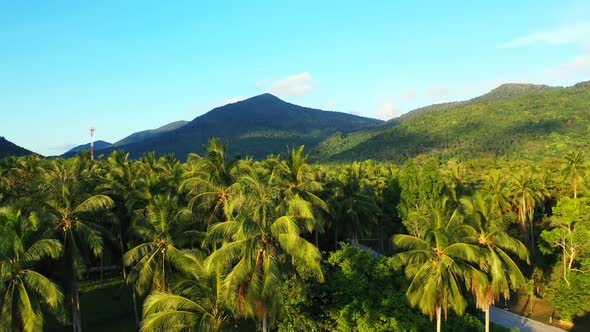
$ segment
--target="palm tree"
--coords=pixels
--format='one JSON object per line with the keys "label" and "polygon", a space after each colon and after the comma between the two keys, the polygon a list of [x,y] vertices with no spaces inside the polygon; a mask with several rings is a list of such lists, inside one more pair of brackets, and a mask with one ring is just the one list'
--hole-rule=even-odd
{"label": "palm tree", "polygon": [[238,163],[238,158],[229,159],[227,143],[222,143],[217,137],[210,140],[203,157],[193,154],[189,155],[188,167],[186,178],[181,185],[181,189],[187,190],[190,198],[189,205],[191,209],[199,208],[204,209],[209,217],[206,223],[208,225],[214,222],[223,221],[223,209],[228,197],[228,189],[235,181],[235,177],[234,172]]}
{"label": "palm tree", "polygon": [[524,230],[529,222],[530,238],[530,249],[534,248],[534,233],[533,226],[534,212],[537,205],[542,202],[546,195],[543,185],[533,171],[532,169],[531,172],[526,173],[522,172],[516,175],[509,184],[509,191],[513,204],[516,207],[519,220]]}
{"label": "palm tree", "polygon": [[[130,234],[131,222],[136,210],[144,208],[147,204],[147,200],[151,197],[151,193],[146,187],[139,171],[141,166],[139,162],[134,163],[129,160],[129,154],[122,151],[113,151],[106,161],[105,169],[107,173],[102,176],[101,183],[97,188],[114,199],[115,203],[114,211],[117,222],[113,225],[117,228],[112,232],[117,234],[121,256],[121,263],[124,254],[127,250],[127,247],[132,240]],[[136,292],[132,288],[132,297],[135,321],[139,327],[140,319],[137,305]],[[124,264],[121,264],[124,279],[127,280],[127,271]]]}
{"label": "palm tree", "polygon": [[570,179],[571,186],[574,194],[574,199],[578,198],[577,197],[577,191],[578,185],[584,181],[585,173],[587,171],[587,167],[585,164],[585,160],[584,155],[582,151],[568,153],[565,157],[565,161],[562,170],[562,174],[564,177],[564,179]]}
{"label": "palm tree", "polygon": [[297,207],[295,211],[291,211],[291,214],[301,217],[306,224],[309,231],[315,230],[315,240],[316,248],[318,245],[318,233],[323,231],[324,221],[322,217],[322,212],[327,213],[328,209],[327,203],[316,194],[323,190],[322,184],[314,179],[311,167],[307,162],[308,156],[304,154],[304,147],[303,145],[298,148],[288,148],[287,157],[283,160],[276,159],[272,161],[274,165],[272,180],[283,192],[285,206]]}
{"label": "palm tree", "polygon": [[66,278],[66,282],[69,282],[72,307],[72,320],[74,332],[81,332],[81,324],[80,307],[78,291],[78,281],[79,273],[85,269],[84,254],[85,249],[89,249],[96,258],[102,254],[103,246],[103,237],[109,233],[101,224],[91,221],[101,213],[113,207],[114,203],[110,197],[103,195],[92,195],[88,193],[95,189],[88,186],[91,169],[80,159],[70,159],[68,160],[57,160],[52,163],[52,167],[45,171],[43,175],[44,179],[43,188],[45,195],[45,212],[53,223],[53,227],[50,232],[61,239],[65,252],[64,258]]}
{"label": "palm tree", "polygon": [[21,157],[13,161],[13,163],[10,168],[6,170],[6,174],[2,176],[1,180],[3,189],[4,199],[13,207],[25,213],[29,213],[33,211],[32,207],[37,206],[41,200],[39,188],[39,176],[45,164],[44,160],[35,154]]}
{"label": "palm tree", "polygon": [[500,220],[493,212],[494,208],[493,200],[476,194],[473,198],[463,198],[461,202],[465,212],[476,232],[467,238],[467,241],[477,244],[484,252],[485,256],[483,270],[488,276],[488,280],[484,283],[472,285],[472,290],[475,294],[477,301],[477,306],[485,312],[485,324],[486,332],[489,332],[489,309],[502,295],[507,301],[510,297],[510,289],[516,290],[525,285],[525,278],[517,265],[510,255],[514,255],[524,261],[529,262],[528,251],[520,241],[507,234]]}
{"label": "palm tree", "polygon": [[372,188],[363,178],[361,164],[355,163],[341,175],[335,185],[332,201],[333,217],[337,223],[341,225],[346,233],[352,236],[352,243],[358,244],[359,235],[366,232],[377,221],[379,213],[379,208],[376,203],[376,196]]}
{"label": "palm tree", "polygon": [[35,265],[47,259],[58,259],[62,254],[63,248],[59,240],[49,239],[36,239],[38,220],[33,216],[27,218],[9,208],[0,208],[0,318],[0,331],[43,331],[44,320],[42,306],[46,306],[51,311],[56,312],[62,304],[63,295],[58,286],[46,277],[35,270]]}
{"label": "palm tree", "polygon": [[189,252],[185,254],[186,264],[181,267],[182,273],[178,276],[178,280],[173,287],[173,293],[161,292],[154,292],[146,298],[144,306],[144,317],[141,327],[142,332],[194,330],[203,331],[220,331],[229,318],[230,313],[223,302],[222,293],[223,280],[219,269],[213,269],[208,271],[204,268],[202,255],[197,252]]}
{"label": "palm tree", "polygon": [[479,191],[489,198],[491,202],[492,213],[499,215],[509,211],[511,207],[511,203],[507,185],[501,175],[499,171],[495,170],[488,175],[484,177],[483,184],[479,187]]}
{"label": "palm tree", "polygon": [[394,235],[393,242],[396,247],[406,251],[394,255],[394,263],[398,266],[405,266],[405,274],[411,281],[406,294],[411,305],[417,307],[423,313],[432,317],[436,315],[436,321],[437,331],[441,332],[441,313],[444,312],[446,317],[448,310],[452,309],[459,314],[463,313],[467,304],[462,290],[464,282],[467,286],[482,283],[486,276],[473,265],[480,265],[482,259],[479,248],[473,244],[462,242],[463,235],[471,233],[469,227],[461,222],[458,210],[451,211],[448,207],[447,198],[438,206],[430,206],[431,211],[428,228],[421,237],[403,234]]}
{"label": "palm tree", "polygon": [[123,259],[125,265],[133,267],[128,276],[128,282],[133,283],[138,293],[142,295],[151,290],[168,291],[173,268],[178,269],[183,263],[183,254],[179,247],[199,238],[199,233],[189,229],[190,211],[180,207],[177,196],[169,194],[164,196],[156,195],[153,200],[144,211],[139,212],[133,223],[133,231],[141,242],[135,247],[126,252]]}
{"label": "palm tree", "polygon": [[281,203],[279,190],[270,184],[268,179],[257,172],[254,167],[248,167],[235,185],[230,188],[230,199],[225,206],[226,221],[212,225],[207,233],[205,245],[221,245],[206,260],[205,265],[207,269],[220,269],[225,274],[224,283],[224,298],[238,315],[254,315],[262,321],[263,331],[267,331],[269,317],[273,318],[280,308],[280,287],[285,269],[291,273],[305,269],[322,281],[323,277],[320,265],[320,254],[317,248],[300,236],[300,229],[295,216],[277,214],[277,207]]}

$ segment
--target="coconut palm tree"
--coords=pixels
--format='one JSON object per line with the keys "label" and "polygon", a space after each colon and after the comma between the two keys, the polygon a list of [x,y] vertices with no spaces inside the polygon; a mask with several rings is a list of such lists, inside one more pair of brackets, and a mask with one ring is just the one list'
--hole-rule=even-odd
{"label": "coconut palm tree", "polygon": [[62,244],[58,240],[52,239],[38,239],[37,232],[38,221],[34,215],[27,217],[21,215],[20,210],[16,212],[9,208],[0,208],[0,331],[42,331],[44,323],[42,307],[47,307],[49,311],[56,312],[62,304],[63,295],[58,286],[42,274],[35,270],[35,266],[41,261],[60,258],[63,252]]}
{"label": "coconut palm tree", "polygon": [[485,330],[489,332],[489,320],[490,308],[502,295],[507,301],[510,297],[510,290],[516,290],[525,285],[525,279],[518,266],[511,257],[511,254],[529,263],[528,249],[518,240],[507,234],[500,220],[494,213],[494,204],[492,198],[486,198],[480,195],[469,198],[463,198],[461,202],[466,215],[470,223],[476,232],[467,237],[466,241],[477,244],[483,250],[485,264],[480,268],[489,276],[486,282],[472,285],[472,290],[476,297],[476,305],[485,312]]}
{"label": "coconut palm tree", "polygon": [[[131,236],[131,223],[136,211],[145,207],[151,195],[150,190],[144,190],[150,186],[144,186],[145,182],[141,176],[140,168],[141,164],[138,162],[134,163],[129,160],[129,154],[122,151],[113,151],[106,161],[105,169],[106,173],[102,176],[101,183],[97,188],[103,193],[112,197],[116,204],[113,210],[116,216],[116,220],[114,232],[118,236],[121,262],[124,254],[127,250],[129,243],[133,242]],[[140,320],[135,290],[133,288],[132,296],[134,315],[137,324],[139,327]],[[124,264],[121,264],[123,277],[127,281],[127,271]]]}
{"label": "coconut palm tree", "polygon": [[[343,228],[345,233],[352,237],[352,242],[358,244],[359,235],[367,232],[372,225],[376,223],[380,211],[377,205],[377,199],[372,187],[363,178],[361,163],[355,163],[340,175],[338,180],[335,184],[333,197],[331,201],[333,213],[333,217],[338,225]],[[335,228],[339,226],[335,225]]]}
{"label": "coconut palm tree", "polygon": [[228,197],[228,189],[235,181],[235,172],[239,160],[236,158],[230,158],[228,154],[228,143],[223,143],[218,138],[214,138],[209,141],[209,145],[205,149],[205,155],[202,157],[195,154],[189,155],[186,178],[181,185],[181,189],[188,191],[189,201],[189,207],[194,210],[199,209],[205,210],[208,217],[206,225],[223,220],[223,209]]}
{"label": "coconut palm tree", "polygon": [[491,207],[493,210],[492,212],[497,215],[500,215],[507,212],[511,209],[511,200],[509,194],[507,185],[505,179],[502,177],[500,171],[494,170],[488,175],[484,177],[482,185],[479,188],[479,192],[488,197],[491,201]]}
{"label": "coconut palm tree", "polygon": [[583,183],[587,169],[583,152],[581,151],[577,151],[568,153],[565,157],[564,164],[561,171],[563,176],[565,180],[569,179],[571,184],[572,189],[574,194],[574,199],[578,198],[577,197],[577,189],[579,184]]}
{"label": "coconut palm tree", "polygon": [[292,215],[300,216],[309,231],[315,231],[315,240],[316,248],[318,245],[318,234],[324,230],[324,220],[321,213],[328,213],[328,206],[324,200],[320,198],[317,194],[323,190],[322,184],[314,179],[311,167],[307,162],[308,156],[304,154],[304,147],[303,145],[298,148],[288,148],[287,154],[285,160],[273,159],[273,167],[272,182],[282,190],[284,199],[284,207],[296,207],[296,211],[291,211]]}
{"label": "coconut palm tree", "polygon": [[225,206],[226,221],[212,225],[206,234],[205,245],[221,245],[205,261],[206,269],[220,269],[225,275],[223,284],[225,300],[238,315],[245,316],[253,315],[262,321],[263,332],[267,331],[269,318],[273,318],[280,309],[281,298],[280,287],[285,271],[290,274],[305,269],[322,281],[323,277],[320,265],[320,254],[317,248],[300,236],[300,229],[295,216],[277,214],[277,208],[281,202],[280,190],[269,182],[269,179],[258,173],[254,167],[248,167],[235,185],[229,187],[230,199]]}
{"label": "coconut palm tree", "polygon": [[535,209],[539,203],[543,201],[546,195],[545,188],[539,179],[535,174],[533,170],[530,172],[520,172],[513,178],[509,184],[508,191],[512,199],[512,204],[516,207],[518,218],[523,228],[526,229],[528,221],[528,226],[530,233],[530,249],[534,248],[534,235],[533,222]]}
{"label": "coconut palm tree", "polygon": [[133,232],[139,240],[139,244],[125,253],[123,260],[126,266],[133,266],[128,276],[128,282],[133,284],[138,293],[142,295],[151,290],[165,291],[169,290],[169,284],[173,270],[179,268],[184,260],[180,247],[198,239],[200,235],[197,231],[191,230],[189,222],[191,216],[190,211],[180,206],[176,195],[170,194],[166,195],[156,195],[144,211],[139,211],[133,222]]}
{"label": "coconut palm tree", "polygon": [[470,286],[486,281],[486,276],[475,267],[480,264],[482,259],[480,250],[476,245],[463,242],[463,235],[472,233],[470,227],[462,223],[458,210],[451,211],[448,207],[448,199],[444,199],[438,206],[434,205],[430,207],[431,211],[428,228],[421,237],[403,234],[394,235],[393,242],[396,247],[405,251],[394,255],[394,265],[405,267],[406,276],[411,279],[406,294],[411,305],[417,307],[423,313],[431,317],[436,316],[436,325],[437,331],[441,331],[441,315],[443,311],[446,317],[448,310],[452,309],[459,314],[463,313],[467,304],[463,293],[464,285]]}
{"label": "coconut palm tree", "polygon": [[85,268],[86,263],[84,259],[86,251],[90,251],[96,258],[102,254],[103,246],[103,238],[108,235],[108,230],[95,221],[99,216],[112,207],[114,203],[110,197],[103,195],[90,195],[94,188],[90,185],[92,168],[80,158],[66,160],[56,160],[43,174],[44,181],[42,186],[45,196],[44,205],[44,212],[49,218],[52,224],[50,231],[51,235],[60,239],[64,247],[65,282],[69,283],[72,308],[72,320],[74,332],[81,332],[81,320],[78,290],[78,281],[79,275]]}
{"label": "coconut palm tree", "polygon": [[142,332],[198,330],[199,331],[220,331],[227,322],[231,313],[224,303],[222,296],[222,288],[223,280],[220,270],[216,269],[206,270],[203,265],[204,257],[198,252],[185,252],[186,263],[181,267],[182,270],[173,286],[172,293],[162,292],[154,292],[147,297],[144,304],[144,317],[141,327]]}

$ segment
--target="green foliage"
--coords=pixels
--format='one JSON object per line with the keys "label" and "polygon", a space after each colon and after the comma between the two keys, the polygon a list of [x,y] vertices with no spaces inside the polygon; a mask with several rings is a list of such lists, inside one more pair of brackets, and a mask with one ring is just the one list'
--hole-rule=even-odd
{"label": "green foliage", "polygon": [[[286,154],[255,160],[249,157],[233,159],[227,142],[211,140],[203,155],[191,154],[186,164],[171,155],[146,154],[137,161],[120,151],[91,163],[87,152],[71,159],[45,160],[34,156],[0,160],[0,203],[22,211],[28,219],[11,225],[29,225],[36,229],[16,242],[18,228],[3,228],[0,241],[3,283],[0,287],[3,292],[16,280],[7,270],[33,270],[63,284],[69,299],[56,307],[62,314],[73,303],[71,321],[76,327],[103,326],[88,314],[107,322],[111,317],[128,325],[133,311],[143,306],[143,330],[254,330],[255,325],[283,331],[418,331],[433,329],[429,316],[448,314],[442,328],[450,331],[483,330],[479,311],[524,284],[524,278],[533,280],[538,296],[546,295],[544,281],[550,275],[556,280],[563,261],[573,274],[570,287],[584,295],[589,259],[582,240],[570,267],[565,260],[553,261],[561,251],[526,266],[526,249],[516,238],[548,234],[563,226],[573,234],[587,235],[588,191],[582,180],[586,175],[583,167],[577,168],[580,182],[578,199],[569,199],[572,176],[565,176],[563,159],[545,158],[534,169],[529,161],[506,161],[497,158],[440,163],[439,159],[423,156],[408,161],[401,167],[371,160],[342,165],[311,165],[303,147],[287,148]],[[568,315],[579,315],[587,309],[552,296],[551,299]],[[117,285],[97,281],[90,284],[83,280],[103,278],[104,272],[122,276],[136,287],[128,287],[120,277]],[[112,309],[93,314],[99,306],[91,301],[94,296],[107,309],[117,301],[112,293],[118,288],[122,304],[121,311]],[[57,293],[35,281],[31,292],[49,299]],[[31,245],[26,256],[34,261],[7,259],[9,253]],[[345,245],[340,250],[332,249],[339,239],[349,239],[365,250]],[[557,280],[550,284],[549,293],[565,292]],[[396,234],[393,247],[379,241]],[[389,252],[397,253],[392,261],[379,255]],[[519,217],[528,224],[531,232],[517,224]],[[577,243],[582,237],[567,238],[567,243]],[[78,298],[78,280],[84,285]],[[75,311],[79,302],[83,318]]]}
{"label": "green foliage", "polygon": [[412,211],[422,208],[427,205],[440,201],[446,192],[447,188],[439,168],[438,163],[434,158],[427,158],[422,165],[418,165],[416,160],[411,159],[406,162],[400,171],[399,180],[401,192],[400,201],[398,208],[400,212],[402,219],[408,219]]}
{"label": "green foliage", "polygon": [[555,308],[560,317],[567,321],[572,321],[576,317],[580,317],[590,312],[590,278],[585,274],[574,272],[568,277],[569,282],[569,286],[565,281],[561,279],[553,283],[550,287],[547,297]]}
{"label": "green foliage", "polygon": [[404,278],[392,269],[387,259],[375,257],[355,247],[343,245],[341,249],[331,254],[327,261],[326,284],[318,285],[292,280],[288,286],[290,290],[285,316],[279,326],[279,331],[384,331],[421,331],[431,329],[433,325],[427,319],[410,308],[404,295]]}
{"label": "green foliage", "polygon": [[458,158],[465,159],[492,157],[539,160],[547,156],[560,157],[571,150],[579,150],[586,147],[588,141],[587,132],[590,122],[587,111],[590,107],[590,89],[582,84],[563,89],[543,89],[527,91],[523,94],[517,93],[513,95],[506,93],[506,97],[475,100],[471,103],[458,104],[435,111],[427,112],[409,118],[397,126],[376,128],[366,141],[352,145],[346,150],[324,151],[323,160],[332,161],[343,161],[371,159],[401,162],[409,158],[424,154],[434,155],[444,159]]}

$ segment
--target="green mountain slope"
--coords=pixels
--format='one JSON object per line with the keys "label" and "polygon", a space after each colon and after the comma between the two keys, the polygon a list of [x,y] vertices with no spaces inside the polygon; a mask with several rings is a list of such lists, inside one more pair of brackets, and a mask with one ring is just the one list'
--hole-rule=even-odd
{"label": "green mountain slope", "polygon": [[496,96],[489,98],[479,97],[462,106],[423,113],[410,117],[399,124],[374,133],[367,139],[344,149],[332,148],[333,154],[325,147],[326,141],[318,145],[325,148],[319,152],[325,161],[337,161],[367,159],[402,161],[406,158],[425,153],[447,158],[499,157],[536,159],[546,156],[561,156],[571,149],[584,149],[590,142],[590,83],[586,82],[567,88],[554,88],[542,86],[531,91],[529,86],[525,88],[526,92],[510,94],[514,89],[496,89]]}
{"label": "green mountain slope", "polygon": [[189,122],[187,121],[177,121],[170,123],[159,128],[150,130],[146,130],[134,133],[118,141],[113,144],[115,146],[121,146],[133,143],[152,138],[169,131],[175,130],[183,126]]}
{"label": "green mountain slope", "polygon": [[[63,157],[69,157],[73,156],[79,152],[85,150],[90,150],[90,143],[86,143],[86,144],[79,145],[69,150],[60,156]],[[97,140],[94,144],[95,150],[98,150],[106,148],[112,146],[112,144],[108,142],[101,140]]]}
{"label": "green mountain slope", "polygon": [[201,153],[210,138],[219,137],[230,142],[230,153],[253,156],[259,158],[265,157],[269,154],[275,154],[285,151],[287,146],[305,145],[310,149],[337,132],[347,133],[361,129],[374,127],[384,122],[379,120],[361,117],[345,113],[324,111],[317,109],[303,107],[285,102],[270,94],[264,94],[246,100],[216,108],[179,128],[139,142],[113,147],[98,151],[106,154],[115,149],[121,149],[129,152],[132,157],[137,157],[149,151],[154,151],[159,154],[174,153],[178,158],[183,159],[191,152]]}
{"label": "green mountain slope", "polygon": [[23,156],[25,155],[34,154],[34,152],[30,151],[15,144],[5,139],[4,137],[0,136],[0,158],[2,158],[12,156]]}
{"label": "green mountain slope", "polygon": [[347,134],[337,133],[320,143],[312,152],[315,157],[321,160],[330,160],[333,156],[338,155],[352,149],[358,145],[414,117],[430,112],[441,111],[459,108],[473,104],[505,100],[509,100],[529,93],[562,89],[561,87],[553,87],[545,85],[525,84],[504,84],[487,93],[469,100],[435,104],[415,109],[404,114],[399,117],[389,120],[374,128],[354,132]]}

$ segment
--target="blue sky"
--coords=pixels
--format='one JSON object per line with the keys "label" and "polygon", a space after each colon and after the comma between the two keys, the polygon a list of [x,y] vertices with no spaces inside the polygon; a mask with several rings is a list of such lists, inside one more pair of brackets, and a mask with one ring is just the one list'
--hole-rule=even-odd
{"label": "blue sky", "polygon": [[590,1],[578,1],[267,1],[0,1],[0,136],[43,155],[57,155],[71,147],[88,141],[88,126],[97,126],[96,138],[113,142],[139,130],[154,128],[176,120],[190,120],[216,106],[267,92],[301,105],[388,119],[418,107],[438,102],[466,99],[482,94],[504,82],[526,82],[567,86],[590,78]]}

